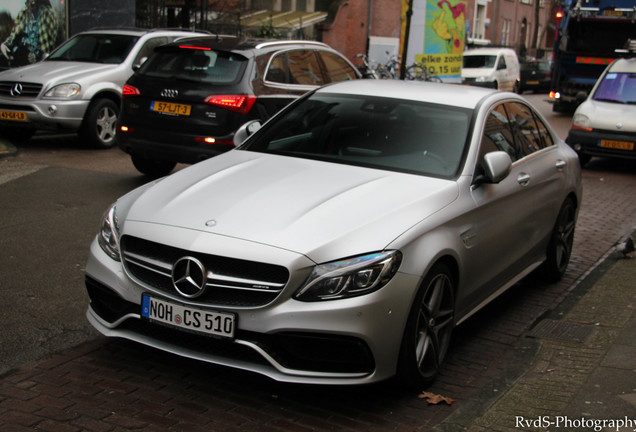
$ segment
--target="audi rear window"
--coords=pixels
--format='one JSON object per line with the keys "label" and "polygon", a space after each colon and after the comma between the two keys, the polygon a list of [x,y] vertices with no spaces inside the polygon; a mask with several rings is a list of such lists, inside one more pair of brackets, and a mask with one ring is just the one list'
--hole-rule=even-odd
{"label": "audi rear window", "polygon": [[149,77],[182,80],[214,84],[229,84],[237,82],[241,77],[249,61],[244,57],[235,53],[192,47],[157,51],[144,63],[138,72],[140,75]]}

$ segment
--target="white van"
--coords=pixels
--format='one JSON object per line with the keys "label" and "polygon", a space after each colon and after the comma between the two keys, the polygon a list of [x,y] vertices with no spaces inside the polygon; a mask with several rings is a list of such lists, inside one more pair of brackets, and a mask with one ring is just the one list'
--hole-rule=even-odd
{"label": "white van", "polygon": [[520,76],[520,68],[518,59],[514,50],[506,48],[480,48],[463,52],[462,84],[472,85],[493,88],[500,90],[514,91]]}

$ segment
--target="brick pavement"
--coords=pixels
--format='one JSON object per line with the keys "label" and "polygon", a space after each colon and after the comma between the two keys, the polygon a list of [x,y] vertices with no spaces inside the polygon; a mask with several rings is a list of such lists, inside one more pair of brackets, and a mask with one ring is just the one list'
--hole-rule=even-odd
{"label": "brick pavement", "polygon": [[[620,238],[636,228],[636,177],[633,165],[606,166],[604,162],[584,171],[584,200],[576,233],[574,255],[566,277],[558,284],[544,285],[531,278],[524,280],[458,329],[449,356],[449,362],[438,380],[426,390],[456,399],[453,405],[430,405],[417,397],[417,392],[406,391],[385,383],[363,387],[302,386],[277,383],[260,376],[183,359],[123,341],[98,339],[57,354],[47,360],[12,371],[0,377],[0,430],[82,431],[167,430],[199,431],[416,431],[448,426],[453,430],[455,418],[480,419],[483,430],[489,430],[489,409],[497,404],[516,403],[519,376],[532,377],[533,359],[542,365],[556,358],[553,350],[525,337],[535,322],[563,303]],[[585,364],[584,360],[599,353],[585,347],[571,364]],[[565,383],[558,386],[568,392]]]}

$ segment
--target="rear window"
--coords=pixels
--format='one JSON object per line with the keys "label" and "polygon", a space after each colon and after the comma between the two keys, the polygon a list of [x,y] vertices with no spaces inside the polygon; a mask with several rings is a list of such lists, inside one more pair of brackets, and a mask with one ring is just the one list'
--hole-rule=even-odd
{"label": "rear window", "polygon": [[238,54],[208,49],[186,48],[159,50],[144,63],[138,73],[143,76],[159,78],[184,80],[214,84],[230,84],[239,80],[242,76],[248,61],[245,57]]}
{"label": "rear window", "polygon": [[598,87],[593,97],[594,100],[619,103],[628,104],[636,104],[636,73],[607,73]]}

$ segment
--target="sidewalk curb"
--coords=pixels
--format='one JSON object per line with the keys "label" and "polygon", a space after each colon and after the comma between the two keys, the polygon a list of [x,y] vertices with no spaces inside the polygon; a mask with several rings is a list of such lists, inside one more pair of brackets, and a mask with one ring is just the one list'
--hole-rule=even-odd
{"label": "sidewalk curb", "polygon": [[465,405],[459,408],[443,421],[431,429],[431,432],[450,432],[465,431],[475,424],[475,420],[485,416],[497,403],[521,381],[526,374],[530,372],[537,361],[541,349],[545,342],[545,339],[528,337],[530,333],[543,319],[550,318],[560,321],[616,264],[618,257],[613,246],[586,272],[577,279],[567,290],[567,294],[561,303],[538,318],[531,324],[525,334],[519,341],[519,346],[514,348],[513,358],[502,378],[493,381],[488,384]]}
{"label": "sidewalk curb", "polygon": [[10,143],[2,139],[0,139],[0,158],[1,158],[14,155],[17,151],[17,148]]}

